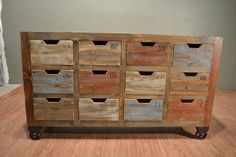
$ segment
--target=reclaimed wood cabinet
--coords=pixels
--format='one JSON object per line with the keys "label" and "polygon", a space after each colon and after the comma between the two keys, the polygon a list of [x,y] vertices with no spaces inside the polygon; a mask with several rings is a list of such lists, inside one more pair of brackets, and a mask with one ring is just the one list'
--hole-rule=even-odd
{"label": "reclaimed wood cabinet", "polygon": [[222,37],[198,37],[155,35],[125,34],[91,33],[21,32],[23,74],[27,120],[30,137],[37,140],[40,136],[42,127],[62,126],[69,127],[177,127],[191,126],[196,127],[196,138],[202,139],[206,137],[209,128],[213,104],[217,75],[219,67],[222,44]]}

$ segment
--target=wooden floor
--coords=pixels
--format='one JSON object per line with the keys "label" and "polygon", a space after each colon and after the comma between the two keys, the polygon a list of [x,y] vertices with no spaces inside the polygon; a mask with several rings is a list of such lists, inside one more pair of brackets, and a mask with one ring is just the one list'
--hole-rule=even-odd
{"label": "wooden floor", "polygon": [[[133,134],[89,134],[84,133],[80,134],[73,132],[68,134],[61,132],[51,134],[46,132],[41,140],[33,141],[27,137],[26,121],[25,114],[23,89],[20,87],[10,93],[0,98],[0,157],[47,157],[62,157],[60,156],[73,157],[75,156],[80,157],[151,157],[158,156],[163,157],[167,156],[174,157],[178,157],[182,156],[187,157],[191,156],[192,157],[236,157],[236,91],[230,91],[218,92],[215,99],[212,123],[207,139],[203,140],[198,140],[187,137],[180,134],[174,134],[180,132],[174,128],[168,130],[169,133]],[[195,129],[191,128],[184,128],[194,134]]]}

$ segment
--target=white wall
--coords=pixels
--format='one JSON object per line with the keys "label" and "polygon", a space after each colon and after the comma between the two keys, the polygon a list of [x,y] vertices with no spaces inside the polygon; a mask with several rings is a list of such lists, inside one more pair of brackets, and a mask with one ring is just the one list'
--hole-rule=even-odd
{"label": "white wall", "polygon": [[115,0],[64,0],[3,0],[3,19],[4,35],[6,42],[7,57],[10,71],[10,83],[18,83],[22,81],[21,69],[20,44],[20,31],[47,31],[92,32],[111,32],[134,33],[168,34],[171,35],[203,35],[224,36],[224,44],[221,69],[220,71],[219,88],[224,89],[236,89],[236,71],[235,73],[236,64],[235,60],[236,56],[235,50],[236,24],[236,8],[236,0]]}

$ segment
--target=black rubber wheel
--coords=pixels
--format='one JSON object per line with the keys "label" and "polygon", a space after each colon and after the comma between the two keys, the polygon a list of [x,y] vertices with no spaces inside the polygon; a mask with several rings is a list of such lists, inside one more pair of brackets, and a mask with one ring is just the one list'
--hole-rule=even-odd
{"label": "black rubber wheel", "polygon": [[196,138],[199,139],[205,139],[207,137],[207,133],[199,132],[197,131],[195,135]]}
{"label": "black rubber wheel", "polygon": [[29,135],[31,138],[31,139],[36,140],[40,139],[41,135],[40,133],[30,132]]}

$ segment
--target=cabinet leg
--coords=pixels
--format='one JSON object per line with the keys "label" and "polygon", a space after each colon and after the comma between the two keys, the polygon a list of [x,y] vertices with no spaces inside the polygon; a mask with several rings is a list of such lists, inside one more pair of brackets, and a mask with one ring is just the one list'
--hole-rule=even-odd
{"label": "cabinet leg", "polygon": [[42,127],[38,126],[28,126],[29,133],[29,137],[30,135],[31,139],[36,140],[40,139],[41,135],[41,133]]}
{"label": "cabinet leg", "polygon": [[206,138],[208,130],[209,130],[209,127],[196,127],[196,131],[197,129],[195,136],[195,138],[199,139],[203,139]]}

